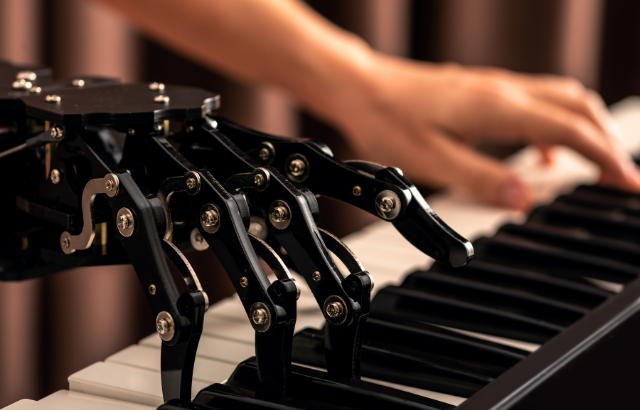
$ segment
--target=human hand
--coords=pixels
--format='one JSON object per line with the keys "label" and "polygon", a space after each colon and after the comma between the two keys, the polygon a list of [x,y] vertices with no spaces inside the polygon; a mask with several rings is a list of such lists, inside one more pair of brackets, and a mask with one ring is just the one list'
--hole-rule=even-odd
{"label": "human hand", "polygon": [[530,144],[539,148],[548,160],[550,147],[565,144],[600,166],[602,184],[630,191],[640,191],[640,173],[619,142],[619,131],[598,94],[583,87],[577,80],[562,77],[524,75],[498,69],[461,67],[453,64],[429,64],[380,55],[376,55],[372,69],[360,71],[368,78],[357,89],[345,90],[347,104],[336,104],[336,112],[329,114],[362,158],[387,165],[400,167],[408,178],[418,184],[458,187],[487,202],[517,209],[525,209],[532,203],[529,188],[502,164],[473,150],[469,145],[483,141]]}

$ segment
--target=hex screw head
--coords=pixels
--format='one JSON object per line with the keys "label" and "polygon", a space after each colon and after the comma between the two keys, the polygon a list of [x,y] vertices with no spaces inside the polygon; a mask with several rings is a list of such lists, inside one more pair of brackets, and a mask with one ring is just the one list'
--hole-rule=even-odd
{"label": "hex screw head", "polygon": [[342,305],[338,302],[332,302],[327,305],[326,310],[327,315],[332,318],[336,318],[340,316],[342,313],[344,309]]}
{"label": "hex screw head", "polygon": [[293,159],[289,164],[289,170],[292,175],[296,177],[299,177],[303,175],[306,169],[306,166],[304,162],[300,159]]}
{"label": "hex screw head", "polygon": [[359,186],[354,186],[352,192],[353,195],[357,197],[361,196],[362,194],[362,188]]}
{"label": "hex screw head", "polygon": [[207,227],[211,227],[216,226],[219,222],[219,217],[218,213],[214,210],[210,210],[203,212],[201,216],[201,222],[203,226]]}
{"label": "hex screw head", "polygon": [[381,199],[379,205],[380,210],[386,213],[387,213],[394,209],[396,205],[394,198],[388,196]]}
{"label": "hex screw head", "polygon": [[112,180],[108,180],[105,185],[106,190],[109,191],[113,191],[115,189],[115,185],[113,181]]}
{"label": "hex screw head", "polygon": [[265,177],[261,174],[257,174],[255,175],[254,176],[254,183],[256,186],[260,186],[264,184],[265,180]]}
{"label": "hex screw head", "polygon": [[116,220],[117,227],[121,235],[125,237],[129,237],[133,235],[134,230],[135,226],[135,222],[134,217],[131,211],[127,208],[123,207],[118,212]]}
{"label": "hex screw head", "polygon": [[195,178],[188,178],[186,181],[186,186],[190,189],[191,189],[195,188],[196,184],[196,182]]}
{"label": "hex screw head", "polygon": [[65,248],[69,248],[70,246],[70,238],[66,237],[65,237],[62,242]]}
{"label": "hex screw head", "polygon": [[288,217],[288,211],[285,207],[281,206],[276,206],[272,211],[270,215],[271,218],[273,222],[278,223],[284,222]]}
{"label": "hex screw head", "polygon": [[315,282],[316,280],[316,282],[321,280],[321,275],[319,271],[315,271],[314,273],[313,271],[312,278]]}
{"label": "hex screw head", "polygon": [[53,169],[50,174],[50,179],[53,184],[58,184],[61,180],[61,174],[59,170],[55,169]]}
{"label": "hex screw head", "polygon": [[264,161],[264,162],[268,161],[270,157],[270,153],[268,149],[266,148],[261,148],[259,152],[259,156],[260,160]]}
{"label": "hex screw head", "polygon": [[249,284],[248,278],[246,277],[242,277],[239,282],[242,287],[247,287]]}
{"label": "hex screw head", "polygon": [[151,295],[155,295],[157,290],[156,286],[153,284],[152,283],[149,287],[149,292]]}
{"label": "hex screw head", "polygon": [[267,313],[265,309],[260,308],[255,310],[254,310],[252,314],[252,320],[254,324],[259,325],[266,323],[267,319]]}
{"label": "hex screw head", "polygon": [[172,340],[175,335],[174,321],[171,315],[165,311],[161,311],[156,318],[156,330],[162,340],[167,341]]}
{"label": "hex screw head", "polygon": [[158,334],[163,335],[167,333],[168,333],[169,327],[168,322],[164,319],[159,319],[156,323],[156,329],[158,333]]}
{"label": "hex screw head", "polygon": [[61,97],[57,95],[48,95],[45,97],[45,101],[48,103],[57,103],[61,101]]}
{"label": "hex screw head", "polygon": [[154,102],[157,103],[161,104],[165,104],[169,103],[170,99],[168,96],[163,95],[159,95],[154,97]]}

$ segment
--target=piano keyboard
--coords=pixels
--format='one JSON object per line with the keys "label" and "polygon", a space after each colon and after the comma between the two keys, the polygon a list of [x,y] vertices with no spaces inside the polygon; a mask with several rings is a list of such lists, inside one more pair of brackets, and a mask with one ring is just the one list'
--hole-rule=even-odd
{"label": "piano keyboard", "polygon": [[[23,400],[6,408],[13,410],[57,410],[65,409],[136,410],[151,409],[163,404],[160,377],[160,339],[154,334],[131,346],[70,376],[69,391],[60,391],[37,401]],[[211,306],[207,313],[194,371],[193,395],[210,384],[226,381],[238,363],[254,355],[254,332],[237,297],[232,297]],[[517,234],[519,238],[545,234],[528,225],[503,227],[499,235],[492,238],[498,228],[510,222],[522,225],[527,215],[476,203],[462,195],[444,194],[429,198],[429,203],[442,219],[467,238],[489,237],[476,245],[486,249],[517,254],[519,242],[509,235]],[[374,302],[378,291],[388,292],[401,284],[407,274],[416,270],[425,271],[433,262],[406,242],[390,223],[378,222],[345,238],[344,242],[348,245],[375,279]],[[595,167],[571,151],[558,147],[553,165],[549,167],[542,166],[536,150],[525,149],[510,159],[511,168],[532,185],[537,203],[548,203],[559,195],[569,192],[577,185],[594,183],[597,173]],[[628,98],[611,109],[626,138],[625,143],[629,152],[640,152],[640,98]],[[545,341],[538,331],[519,339],[509,334],[489,335],[478,329],[458,329],[451,325],[441,324],[448,330],[513,347],[513,352],[534,352]],[[305,328],[319,329],[325,321],[302,277],[297,279],[303,289],[298,304],[297,332]],[[372,381],[458,406],[466,401],[464,397],[376,380]],[[611,283],[613,278],[604,276],[593,280],[597,287],[589,286],[587,292],[597,305],[599,297],[605,299],[608,292],[619,292],[622,286]],[[417,283],[421,280],[431,281],[425,286],[451,286],[449,275],[435,274],[414,274],[407,279]],[[553,212],[572,214],[572,198],[565,198],[549,209],[536,210],[533,215],[547,213],[539,217],[553,218]],[[567,321],[573,320],[589,310],[567,309]],[[588,201],[590,193],[586,190],[578,195],[580,200]],[[495,289],[487,286],[479,290],[490,295]],[[625,256],[625,249],[613,247],[617,255]],[[562,331],[563,326],[546,330],[552,333]],[[540,299],[528,298],[531,305],[536,306]],[[542,249],[538,257],[552,257]],[[615,271],[623,278],[626,271],[621,268]],[[596,263],[596,257],[581,262]],[[569,248],[570,244],[564,242],[561,246]],[[481,270],[486,261],[476,267]]]}

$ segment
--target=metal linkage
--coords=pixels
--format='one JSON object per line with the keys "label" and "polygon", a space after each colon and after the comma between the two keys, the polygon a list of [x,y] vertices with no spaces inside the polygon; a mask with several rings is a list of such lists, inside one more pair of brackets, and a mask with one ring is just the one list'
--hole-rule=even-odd
{"label": "metal linkage", "polygon": [[[360,377],[359,357],[362,330],[367,316],[372,282],[368,273],[362,269],[343,279],[315,223],[319,209],[315,198],[309,191],[302,191],[292,185],[276,170],[270,167],[260,167],[253,161],[242,154],[226,137],[203,121],[193,126],[193,130],[182,137],[181,151],[189,158],[205,166],[217,178],[225,181],[225,187],[232,193],[237,192],[247,197],[252,206],[265,220],[268,231],[287,252],[295,268],[306,280],[328,324],[326,343],[327,368],[330,375],[356,379]],[[303,160],[292,172],[301,178],[305,173]],[[265,157],[271,155],[268,146],[262,151]],[[346,260],[349,265],[354,266],[351,260]],[[340,252],[343,257],[348,253]]]}
{"label": "metal linkage", "polygon": [[473,258],[473,248],[471,244],[442,221],[429,206],[416,187],[403,177],[399,169],[364,161],[352,161],[342,162],[334,158],[330,149],[325,145],[306,140],[277,137],[251,130],[220,117],[213,117],[209,120],[216,123],[216,128],[248,155],[259,164],[271,165],[287,176],[290,181],[301,184],[315,194],[330,197],[350,204],[392,223],[401,234],[418,249],[437,260],[455,267],[463,266]]}

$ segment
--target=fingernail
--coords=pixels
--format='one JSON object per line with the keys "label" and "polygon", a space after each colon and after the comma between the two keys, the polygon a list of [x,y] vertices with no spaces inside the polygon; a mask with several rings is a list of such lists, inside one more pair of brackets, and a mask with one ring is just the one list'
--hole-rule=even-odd
{"label": "fingernail", "polygon": [[514,176],[511,176],[504,181],[500,186],[497,193],[497,201],[499,205],[514,209],[523,209],[527,207],[529,203],[529,197],[528,190],[524,184]]}

